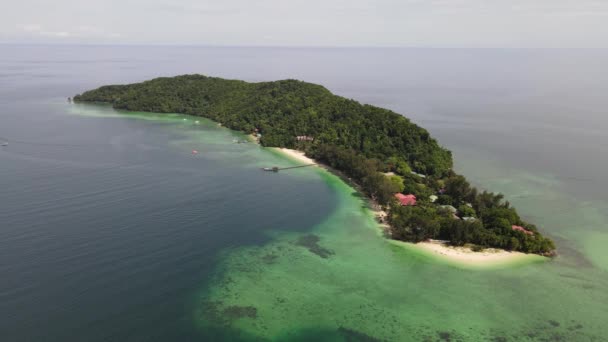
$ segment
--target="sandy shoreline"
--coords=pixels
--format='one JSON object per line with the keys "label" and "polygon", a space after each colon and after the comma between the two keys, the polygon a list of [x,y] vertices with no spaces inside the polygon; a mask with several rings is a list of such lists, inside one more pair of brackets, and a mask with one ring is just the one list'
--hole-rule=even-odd
{"label": "sandy shoreline", "polygon": [[532,260],[536,259],[541,260],[542,256],[540,256],[518,252],[512,252],[500,249],[490,248],[477,252],[468,247],[455,247],[447,245],[443,242],[434,240],[427,242],[422,242],[415,244],[409,243],[412,247],[423,250],[435,255],[460,264],[472,266],[490,266],[509,263],[526,260]]}
{"label": "sandy shoreline", "polygon": [[[515,263],[519,261],[530,260],[540,260],[545,259],[541,256],[516,252],[510,252],[505,250],[490,248],[477,252],[468,247],[456,247],[450,246],[441,241],[433,240],[426,242],[422,242],[415,244],[391,239],[387,237],[391,242],[427,252],[450,262],[465,266],[485,267],[489,267]],[[296,150],[284,148],[273,148],[273,149],[294,160],[307,164],[315,164],[337,174],[358,191],[361,191],[357,184],[347,181],[339,171],[333,170],[309,157],[305,156],[304,152]],[[370,209],[373,213],[375,217],[379,227],[385,236],[389,233],[390,227],[386,222],[387,213],[381,209],[379,205],[368,198]]]}
{"label": "sandy shoreline", "polygon": [[304,152],[303,152],[296,150],[284,148],[272,148],[291,158],[297,161],[307,164],[318,164],[316,161],[306,156],[305,156]]}

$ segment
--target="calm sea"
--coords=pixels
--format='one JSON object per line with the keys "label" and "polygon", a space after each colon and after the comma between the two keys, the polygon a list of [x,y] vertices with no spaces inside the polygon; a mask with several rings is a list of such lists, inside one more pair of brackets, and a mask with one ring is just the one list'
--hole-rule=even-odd
{"label": "calm sea", "polygon": [[[503,337],[509,340],[529,339],[605,340],[608,275],[608,201],[608,114],[608,50],[214,48],[210,47],[88,46],[34,46],[0,45],[0,141],[10,142],[0,149],[0,332],[2,341],[187,341],[244,338],[309,339],[313,333],[288,335],[285,331],[315,330],[314,336],[340,339],[377,338],[406,340],[460,338],[466,341]],[[203,119],[198,123],[191,117],[115,113],[109,106],[69,105],[65,98],[100,85],[137,82],[156,77],[191,73],[256,81],[295,78],[324,85],[336,94],[395,110],[428,129],[445,146],[454,151],[457,168],[480,187],[504,192],[523,214],[559,243],[560,257],[551,262],[508,270],[480,271],[461,270],[431,261],[411,252],[398,252],[365,229],[371,223],[348,213],[361,204],[342,195],[352,192],[321,172],[310,169],[272,176],[259,171],[259,167],[292,162],[251,144],[233,144],[240,136]],[[235,309],[234,324],[223,322],[211,328],[204,322],[210,305],[219,305],[219,299],[257,309],[256,319]],[[287,253],[296,236],[314,231],[334,254],[325,260],[301,248]],[[361,248],[341,249],[344,226],[360,228]],[[377,299],[352,318],[354,294]],[[394,327],[360,318],[393,311]],[[272,306],[260,298],[273,291],[286,293]],[[398,329],[423,319],[424,331]],[[263,250],[266,263],[247,259]],[[442,273],[445,287],[428,285]],[[411,295],[394,296],[394,287],[401,287]],[[323,275],[323,263],[331,263],[331,274]],[[373,251],[364,248],[368,239],[375,239]],[[314,269],[314,274],[281,282]],[[290,261],[284,265],[273,261],[278,256]],[[325,290],[338,287],[333,296]]]}

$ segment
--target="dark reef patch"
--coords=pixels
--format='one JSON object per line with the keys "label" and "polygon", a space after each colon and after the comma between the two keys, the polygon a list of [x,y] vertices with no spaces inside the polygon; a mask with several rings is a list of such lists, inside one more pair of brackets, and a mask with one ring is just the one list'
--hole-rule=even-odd
{"label": "dark reef patch", "polygon": [[246,318],[257,319],[257,308],[250,306],[229,306],[223,310],[223,316],[227,318],[232,320],[242,318]]}
{"label": "dark reef patch", "polygon": [[568,330],[572,331],[577,330],[579,330],[583,328],[583,325],[579,323],[580,324],[577,324],[568,328]]}
{"label": "dark reef patch", "polygon": [[275,254],[264,254],[266,255],[262,256],[262,261],[267,264],[273,264],[276,260],[279,257]]}
{"label": "dark reef patch", "polygon": [[243,318],[257,319],[257,308],[250,306],[230,306],[223,308],[223,301],[203,301],[201,303],[200,312],[203,319],[210,323],[221,326],[228,326],[235,320]]}
{"label": "dark reef patch", "polygon": [[506,342],[508,341],[507,337],[503,336],[496,336],[490,341],[495,342]]}
{"label": "dark reef patch", "polygon": [[295,243],[296,245],[307,248],[310,252],[315,254],[323,258],[327,258],[335,253],[330,250],[320,246],[318,243],[320,240],[319,236],[312,234],[308,234],[299,238]]}
{"label": "dark reef patch", "polygon": [[559,321],[551,319],[538,322],[535,326],[530,328],[530,329],[519,334],[513,334],[510,340],[519,341],[523,336],[527,340],[547,342],[566,341],[585,341],[589,340],[592,341],[595,339],[591,339],[582,331],[583,325],[575,320],[560,323]]}
{"label": "dark reef patch", "polygon": [[442,341],[446,341],[447,342],[452,341],[452,334],[448,332],[442,331],[443,332],[438,332],[439,339]]}
{"label": "dark reef patch", "polygon": [[348,342],[378,342],[383,340],[381,340],[376,338],[355,330],[343,327],[341,327],[336,331]]}

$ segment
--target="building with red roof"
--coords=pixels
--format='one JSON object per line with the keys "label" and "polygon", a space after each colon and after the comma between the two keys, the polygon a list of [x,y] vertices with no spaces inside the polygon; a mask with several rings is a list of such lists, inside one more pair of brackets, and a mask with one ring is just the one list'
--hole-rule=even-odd
{"label": "building with red roof", "polygon": [[526,234],[530,235],[534,235],[534,233],[528,230],[523,227],[515,225],[512,225],[512,229],[518,231],[520,231]]}
{"label": "building with red roof", "polygon": [[405,195],[401,193],[398,193],[394,195],[402,206],[412,206],[416,205],[416,196],[412,194]]}

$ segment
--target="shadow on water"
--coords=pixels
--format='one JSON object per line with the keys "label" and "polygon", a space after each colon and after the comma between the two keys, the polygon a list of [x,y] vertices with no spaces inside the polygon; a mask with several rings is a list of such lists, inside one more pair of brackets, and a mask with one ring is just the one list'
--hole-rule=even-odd
{"label": "shadow on water", "polygon": [[364,197],[361,193],[357,192],[352,192],[351,195],[352,196],[356,198],[364,198]]}
{"label": "shadow on water", "polygon": [[[207,316],[207,323],[212,325],[206,327],[202,338],[219,341],[239,341],[243,342],[254,341],[331,341],[358,342],[372,342],[389,341],[352,328],[341,326],[335,329],[322,329],[306,328],[286,332],[271,339],[262,338],[231,326],[242,319],[257,320],[256,309],[252,307],[229,307],[223,310],[217,310],[221,303],[203,303],[208,309]],[[430,327],[424,326],[413,328],[411,332],[397,337],[398,340],[410,341],[449,342],[485,341],[496,342],[537,341],[541,342],[595,340],[583,332],[584,325],[571,319],[566,325],[553,320],[540,321],[532,327],[524,331],[508,332],[491,331],[478,333],[475,337],[450,330],[436,330]],[[259,328],[264,330],[264,324],[260,323]]]}
{"label": "shadow on water", "polygon": [[593,263],[581,252],[577,248],[572,241],[570,241],[556,236],[552,237],[555,242],[557,246],[558,254],[558,258],[559,262],[567,266],[578,269],[583,268],[594,268]]}
{"label": "shadow on water", "polygon": [[271,339],[262,338],[228,326],[220,327],[216,326],[205,329],[205,332],[202,336],[203,340],[216,341],[254,342],[265,341],[292,341],[299,342],[318,341],[337,342],[341,341],[346,342],[380,342],[385,340],[374,337],[353,329],[342,327],[335,329],[316,329],[310,328],[287,332],[275,338]]}
{"label": "shadow on water", "polygon": [[[211,325],[205,328],[203,336],[214,340],[239,341],[269,341],[269,339],[264,339],[234,328],[231,325],[243,319],[257,320],[257,309],[252,306],[229,306],[222,309],[222,302],[201,302],[201,314],[206,318],[206,322]],[[382,340],[351,328],[341,327],[337,329],[314,329],[310,328],[287,332],[282,335],[272,339],[278,341],[335,341],[358,342],[377,342]],[[263,324],[259,327],[263,329]]]}

